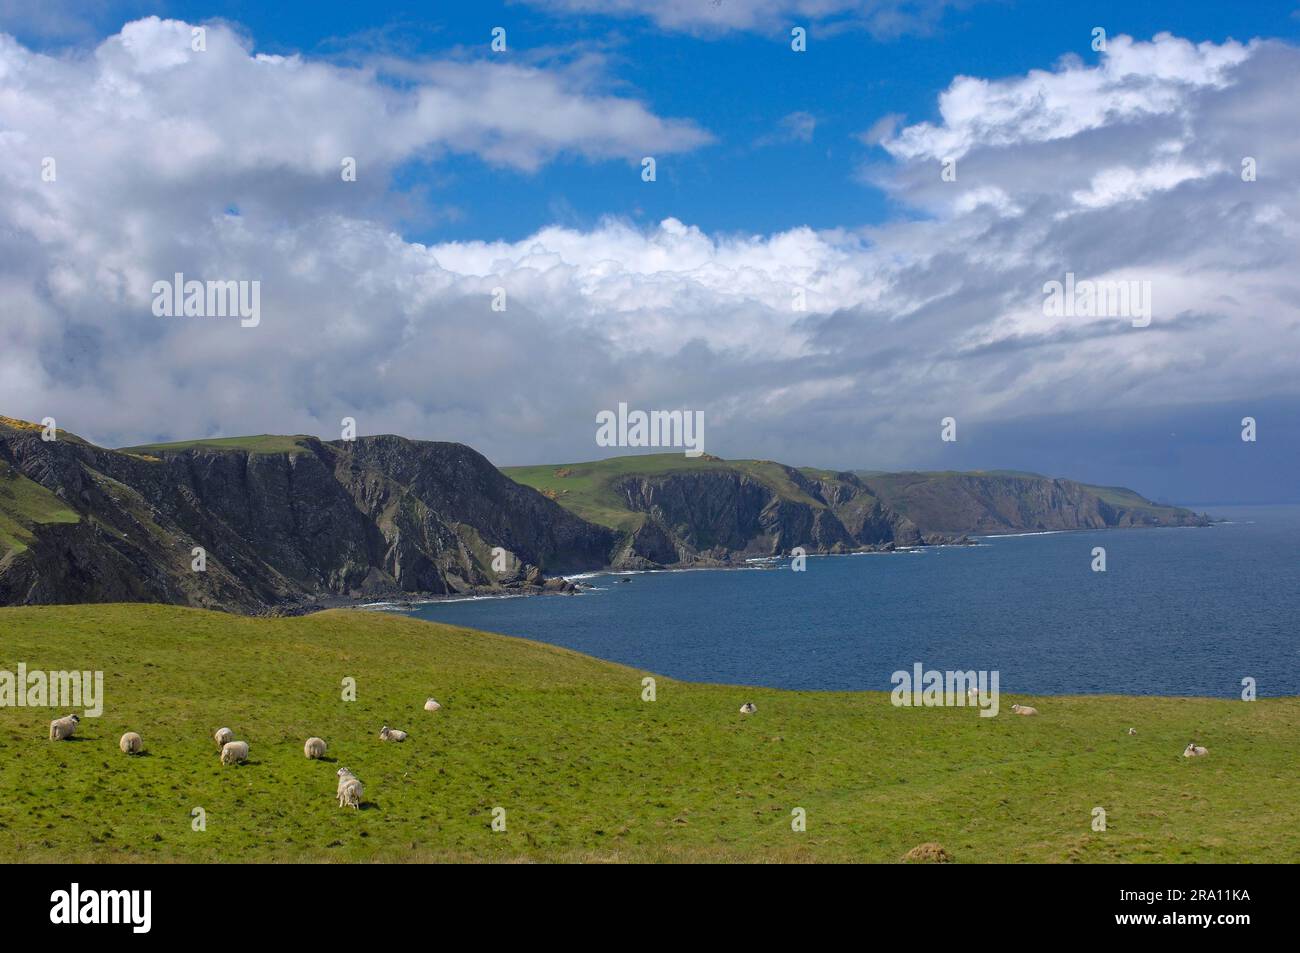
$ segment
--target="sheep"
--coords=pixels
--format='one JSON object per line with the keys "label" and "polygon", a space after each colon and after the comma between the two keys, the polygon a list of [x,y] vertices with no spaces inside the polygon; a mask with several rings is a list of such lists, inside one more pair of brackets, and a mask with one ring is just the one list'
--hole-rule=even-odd
{"label": "sheep", "polygon": [[119,746],[122,752],[129,755],[141,753],[143,749],[142,738],[137,732],[126,732],[120,737]]}
{"label": "sheep", "polygon": [[1187,758],[1204,756],[1208,754],[1208,749],[1202,746],[1198,746],[1193,742],[1189,742],[1182,755]]}
{"label": "sheep", "polygon": [[355,809],[359,809],[363,794],[363,787],[360,781],[344,766],[336,772],[339,779],[337,790],[337,799],[339,807],[350,806]]}
{"label": "sheep", "polygon": [[429,697],[424,704],[424,710],[433,712],[439,710],[441,706],[434,698]]}
{"label": "sheep", "polygon": [[743,714],[751,714],[756,712],[756,706],[751,702],[746,702],[740,707],[739,712]]}
{"label": "sheep", "polygon": [[69,739],[74,733],[80,720],[79,716],[72,714],[54,720],[50,722],[49,737],[52,741]]}
{"label": "sheep", "polygon": [[311,759],[318,759],[323,757],[326,751],[326,744],[323,739],[316,737],[311,737],[306,740],[304,747],[304,753],[306,758]]}
{"label": "sheep", "polygon": [[1011,709],[1015,714],[1028,716],[1033,715],[1038,715],[1039,713],[1037,709],[1029,706],[1024,706],[1017,704],[1012,704]]}
{"label": "sheep", "polygon": [[390,728],[385,724],[379,733],[379,737],[383,740],[388,741],[402,742],[406,740],[408,736],[407,732]]}
{"label": "sheep", "polygon": [[249,752],[249,746],[247,742],[243,741],[229,741],[222,747],[221,756],[221,764],[233,764],[240,763],[247,760]]}
{"label": "sheep", "polygon": [[1127,733],[1131,736],[1136,734],[1136,729],[1132,727],[1130,727]]}
{"label": "sheep", "polygon": [[230,728],[226,727],[221,727],[214,734],[214,740],[219,749],[224,747],[228,743],[234,740],[234,735]]}

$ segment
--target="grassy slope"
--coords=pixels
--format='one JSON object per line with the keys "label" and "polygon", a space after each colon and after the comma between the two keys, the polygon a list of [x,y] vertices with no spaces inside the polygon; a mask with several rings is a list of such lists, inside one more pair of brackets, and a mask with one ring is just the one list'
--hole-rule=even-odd
{"label": "grassy slope", "polygon": [[269,454],[298,452],[304,450],[301,441],[307,438],[303,435],[255,435],[223,438],[212,438],[143,445],[121,448],[121,452],[138,455],[154,453],[161,451],[182,451],[195,447],[216,450],[244,451]]}
{"label": "grassy slope", "polygon": [[[962,861],[1294,861],[1300,858],[1300,787],[1293,744],[1300,728],[1300,698],[1247,702],[1149,698],[1040,698],[1038,719],[1004,715],[982,720],[970,709],[894,709],[883,693],[792,692],[658,681],[658,701],[640,701],[642,673],[540,644],[384,615],[343,610],[290,619],[254,619],[158,605],[0,609],[0,669],[103,669],[108,701],[102,718],[84,720],[78,741],[48,742],[49,709],[0,708],[0,861],[578,859],[727,860],[896,860],[912,846],[933,839]],[[221,724],[252,744],[250,764],[223,768],[209,736]],[[365,783],[368,809],[353,813],[336,807],[334,771],[351,767]],[[337,763],[308,762],[300,749],[309,733],[324,736]],[[116,740],[127,729],[142,732],[149,755],[133,759],[119,753]],[[383,744],[375,735],[383,722],[411,731],[406,744]],[[1212,750],[1206,759],[1184,760],[1179,753],[1192,736]],[[1109,813],[1109,831],[1092,833],[1090,811],[1100,804]],[[192,832],[189,812],[198,805],[207,811],[207,832]],[[343,676],[357,678],[358,701],[338,699]],[[808,832],[791,832],[790,809],[808,810]],[[508,831],[491,832],[490,810],[507,808]],[[420,710],[429,693],[446,705],[436,715]],[[753,717],[735,711],[748,698],[759,706]]]}
{"label": "grassy slope", "polygon": [[19,473],[0,459],[0,561],[8,555],[23,552],[32,538],[31,527],[35,524],[58,523],[76,523],[81,518],[50,491]]}
{"label": "grassy slope", "polygon": [[[545,493],[579,516],[593,522],[625,531],[637,530],[645,518],[645,514],[628,510],[610,484],[621,478],[634,475],[660,475],[668,472],[701,469],[732,469],[746,474],[772,487],[779,495],[820,507],[820,503],[810,498],[792,483],[782,467],[769,461],[729,461],[712,458],[688,458],[679,453],[625,456],[587,463],[502,468],[511,479]],[[923,471],[888,473],[881,471],[855,471],[866,480],[873,481],[897,494],[910,485],[960,476],[1012,477],[1026,479],[1047,479],[1037,474],[1007,470],[982,471]],[[1154,504],[1127,488],[1081,485],[1114,506],[1170,518],[1182,512],[1179,508]],[[805,467],[798,471],[811,479],[834,478],[834,471]]]}
{"label": "grassy slope", "polygon": [[610,484],[627,476],[656,476],[674,472],[706,469],[738,471],[772,487],[780,496],[816,506],[822,505],[809,497],[793,483],[780,465],[769,461],[740,460],[729,461],[712,458],[689,458],[680,452],[616,457],[587,463],[502,468],[502,472],[515,481],[545,493],[579,516],[592,522],[626,531],[638,529],[645,514],[628,510]]}

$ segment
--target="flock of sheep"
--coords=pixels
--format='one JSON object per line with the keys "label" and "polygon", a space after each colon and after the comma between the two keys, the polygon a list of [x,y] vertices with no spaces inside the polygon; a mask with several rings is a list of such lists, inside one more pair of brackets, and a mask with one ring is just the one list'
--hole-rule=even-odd
{"label": "flock of sheep", "polygon": [[[233,765],[247,761],[250,749],[248,742],[234,739],[233,732],[226,726],[215,731],[213,738],[220,750],[220,760],[223,765]],[[347,767],[340,767],[338,771],[337,801],[340,807],[360,808],[364,792],[362,783]],[[80,720],[77,715],[71,714],[51,721],[49,736],[51,741],[66,740],[74,734]],[[137,732],[129,731],[122,735],[119,744],[121,751],[129,755],[140,754],[143,750],[142,738]],[[304,745],[304,757],[313,760],[322,759],[327,751],[326,741],[314,736],[308,738]],[[380,740],[402,742],[408,738],[407,732],[384,725],[379,732]],[[1183,753],[1183,757],[1200,757],[1208,754],[1208,749],[1190,741]],[[1032,716],[1040,714],[1036,708],[1013,703],[1010,710],[1017,715]],[[428,698],[423,706],[426,711],[437,711],[442,707],[434,698]],[[758,708],[751,702],[746,702],[739,709],[740,714],[755,714]],[[1128,728],[1128,735],[1136,734],[1135,728]]]}
{"label": "flock of sheep", "polygon": [[[250,749],[248,741],[236,740],[230,728],[222,727],[215,732],[213,738],[220,751],[220,760],[223,765],[233,765],[247,761]],[[337,772],[338,779],[337,798],[340,807],[360,808],[364,791],[362,784],[348,768],[342,767]],[[71,714],[51,721],[49,735],[51,741],[70,739],[81,721],[78,715]],[[121,736],[119,747],[124,754],[135,755],[144,752],[141,735],[129,730]],[[303,746],[306,759],[315,760],[323,758],[327,749],[326,741],[314,736],[308,738]],[[379,732],[380,740],[402,742],[408,738],[407,732],[384,725]],[[428,698],[423,706],[426,711],[437,711],[442,707],[434,698]]]}

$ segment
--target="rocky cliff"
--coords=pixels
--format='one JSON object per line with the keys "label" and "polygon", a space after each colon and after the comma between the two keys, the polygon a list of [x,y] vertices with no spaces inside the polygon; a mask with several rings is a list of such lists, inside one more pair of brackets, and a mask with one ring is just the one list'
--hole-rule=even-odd
{"label": "rocky cliff", "polygon": [[325,443],[313,437],[254,437],[118,450],[103,449],[65,432],[46,442],[38,426],[0,417],[0,604],[150,601],[250,612],[293,611],[336,600],[501,591],[571,591],[573,586],[553,574],[573,570],[731,564],[802,548],[809,553],[835,553],[960,542],[965,534],[1133,526],[1203,525],[1209,520],[1184,509],[1154,504],[1129,491],[1019,473],[863,473],[799,470],[769,461],[684,460],[680,455],[615,458],[590,464],[511,470],[515,482],[465,445],[380,436]]}
{"label": "rocky cliff", "polygon": [[688,464],[678,455],[650,455],[552,467],[512,468],[507,474],[542,490],[578,514],[623,531],[623,541],[612,560],[618,568],[649,568],[655,565],[726,565],[749,558],[787,554],[796,546],[810,553],[833,553],[967,542],[968,535],[1110,527],[1207,525],[1208,518],[1186,509],[1154,504],[1128,489],[1090,486],[1073,481],[1019,473],[855,473],[793,468],[768,461],[725,461],[709,457]]}
{"label": "rocky cliff", "polygon": [[815,553],[839,553],[864,549],[919,545],[923,541],[917,528],[908,518],[882,504],[856,476],[847,472],[811,479],[793,468],[777,466],[785,480],[778,482],[762,479],[738,469],[714,468],[649,475],[629,475],[611,483],[626,509],[645,515],[642,523],[616,558],[615,565],[634,566],[649,562],[664,564],[723,564],[737,560],[783,554],[798,546]]}
{"label": "rocky cliff", "polygon": [[1015,532],[1129,527],[1186,526],[1208,525],[1209,518],[1183,508],[1156,504],[1125,488],[1091,486],[1070,480],[1016,473],[896,473],[869,475],[864,480],[889,507],[913,520],[924,532],[939,534],[965,533],[990,535]]}
{"label": "rocky cliff", "polygon": [[[302,438],[292,451],[272,453],[205,447],[132,453],[101,449],[67,434],[47,443],[33,430],[0,427],[0,494],[7,483],[30,497],[43,491],[75,517],[55,523],[17,517],[13,545],[0,547],[0,604],[151,601],[256,612],[332,597],[386,597],[403,594],[449,594],[484,588],[533,590],[564,587],[562,580],[546,581],[544,572],[604,565],[618,535],[581,520],[535,491],[512,482],[475,451],[458,444],[409,441],[399,437],[364,437],[348,443]],[[205,569],[194,570],[194,548],[204,550]],[[493,568],[493,547],[504,553]]]}

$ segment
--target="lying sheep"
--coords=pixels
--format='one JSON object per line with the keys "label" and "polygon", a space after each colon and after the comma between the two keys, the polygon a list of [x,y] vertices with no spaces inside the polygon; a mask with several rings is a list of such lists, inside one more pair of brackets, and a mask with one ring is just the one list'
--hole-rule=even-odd
{"label": "lying sheep", "polygon": [[424,710],[429,711],[436,711],[440,709],[441,705],[434,698],[430,697],[426,701],[424,705]]}
{"label": "lying sheep", "polygon": [[72,714],[53,720],[50,724],[49,737],[52,741],[69,739],[74,733],[80,721],[79,715]]}
{"label": "lying sheep", "polygon": [[318,759],[323,757],[326,751],[326,744],[323,739],[316,737],[311,737],[306,740],[304,747],[304,753],[306,758],[311,759]]}
{"label": "lying sheep", "polygon": [[214,734],[214,739],[218,748],[223,748],[228,743],[234,740],[233,732],[227,727],[221,727]]}
{"label": "lying sheep", "polygon": [[243,741],[231,741],[223,745],[221,753],[221,763],[227,765],[239,763],[247,760],[249,752],[249,746],[247,742]]}
{"label": "lying sheep", "polygon": [[382,740],[389,741],[402,742],[406,740],[408,736],[407,732],[390,728],[386,725],[381,728],[379,736]]}
{"label": "lying sheep", "polygon": [[1039,713],[1037,709],[1029,706],[1024,706],[1017,704],[1013,704],[1011,707],[1012,712],[1018,715],[1038,715]]}
{"label": "lying sheep", "polygon": [[135,732],[126,732],[120,737],[119,746],[122,752],[129,755],[142,753],[143,748],[141,736]]}
{"label": "lying sheep", "polygon": [[746,702],[740,707],[739,712],[743,714],[751,714],[756,712],[756,706],[751,702]]}
{"label": "lying sheep", "polygon": [[363,787],[361,783],[345,766],[336,772],[339,779],[337,791],[337,799],[339,807],[350,806],[358,810],[363,796]]}
{"label": "lying sheep", "polygon": [[1183,757],[1198,757],[1208,755],[1208,749],[1202,746],[1198,746],[1193,742],[1189,742],[1183,753]]}

